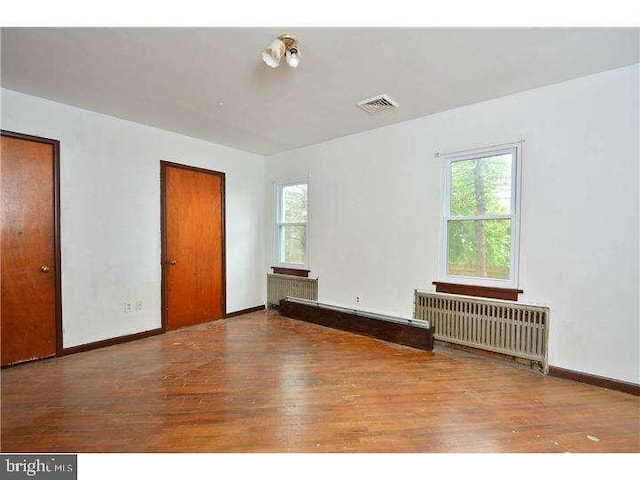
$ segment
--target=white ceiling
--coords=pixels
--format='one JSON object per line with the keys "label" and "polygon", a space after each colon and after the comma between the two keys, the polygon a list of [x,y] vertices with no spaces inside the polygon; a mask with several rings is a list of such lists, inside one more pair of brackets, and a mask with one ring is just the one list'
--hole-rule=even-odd
{"label": "white ceiling", "polygon": [[[340,28],[3,28],[1,42],[3,87],[260,154],[271,154],[566,80],[639,62],[639,28]],[[272,70],[261,62],[258,52],[277,35],[288,32],[298,36],[302,59],[296,71],[284,64]],[[372,116],[355,107],[358,101],[384,92],[399,103],[398,111]]]}

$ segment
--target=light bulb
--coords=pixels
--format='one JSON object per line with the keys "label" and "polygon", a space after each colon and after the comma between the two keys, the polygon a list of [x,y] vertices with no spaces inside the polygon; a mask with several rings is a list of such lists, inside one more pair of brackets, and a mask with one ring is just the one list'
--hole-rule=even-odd
{"label": "light bulb", "polygon": [[284,52],[285,48],[284,43],[280,40],[276,39],[266,48],[262,52],[262,58],[265,64],[272,68],[275,68],[279,66],[281,58]]}
{"label": "light bulb", "polygon": [[297,50],[287,50],[285,55],[288,65],[292,68],[296,68],[299,64],[300,60],[300,56]]}

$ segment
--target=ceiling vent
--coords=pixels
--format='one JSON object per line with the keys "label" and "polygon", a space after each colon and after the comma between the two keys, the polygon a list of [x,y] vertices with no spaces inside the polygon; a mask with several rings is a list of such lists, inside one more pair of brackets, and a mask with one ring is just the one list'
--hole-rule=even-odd
{"label": "ceiling vent", "polygon": [[358,103],[357,105],[364,110],[370,114],[376,114],[384,111],[395,110],[398,106],[398,104],[386,94],[382,94],[371,98],[366,99]]}

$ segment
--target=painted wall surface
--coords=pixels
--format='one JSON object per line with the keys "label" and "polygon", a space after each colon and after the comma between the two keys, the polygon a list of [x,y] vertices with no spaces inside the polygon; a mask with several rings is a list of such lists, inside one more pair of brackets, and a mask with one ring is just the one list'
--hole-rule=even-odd
{"label": "painted wall surface", "polygon": [[[226,227],[227,311],[231,312],[263,304],[265,295],[264,268],[264,157],[180,135],[7,90],[2,90],[2,129],[60,140],[61,144],[61,222],[63,323],[65,348],[161,327],[160,202],[160,161],[164,160],[226,172]],[[143,300],[143,310],[124,313],[124,301]]]}
{"label": "painted wall surface", "polygon": [[310,204],[310,257],[312,276],[319,277],[319,300],[355,307],[355,296],[362,298],[358,308],[400,315],[411,315],[414,288],[433,292],[432,281],[438,280],[441,251],[442,162],[433,154],[524,140],[521,218],[520,288],[524,289],[521,302],[550,306],[549,363],[555,366],[640,384],[639,332],[639,71],[636,65],[441,113],[268,157],[266,171],[267,238],[266,267],[274,263],[274,183],[311,177]]}

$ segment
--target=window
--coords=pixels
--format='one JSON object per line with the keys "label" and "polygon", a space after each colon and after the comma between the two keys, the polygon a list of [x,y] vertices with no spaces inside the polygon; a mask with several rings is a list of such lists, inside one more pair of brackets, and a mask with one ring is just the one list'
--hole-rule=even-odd
{"label": "window", "polygon": [[299,267],[308,266],[308,181],[277,185],[277,242],[276,263],[280,265]]}
{"label": "window", "polygon": [[518,281],[519,195],[520,144],[504,148],[479,150],[445,156],[445,192],[443,250],[443,278],[448,282],[493,287],[516,288]]}

